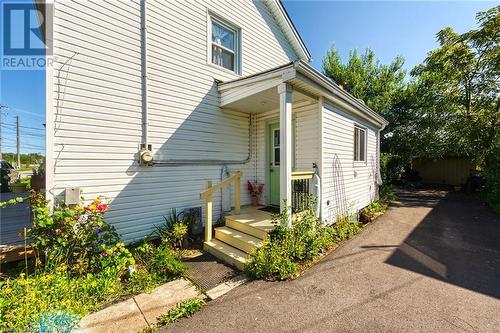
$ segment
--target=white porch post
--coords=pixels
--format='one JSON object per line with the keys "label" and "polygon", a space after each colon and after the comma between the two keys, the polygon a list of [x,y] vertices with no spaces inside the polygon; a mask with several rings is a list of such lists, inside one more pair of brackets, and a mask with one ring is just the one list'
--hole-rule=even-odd
{"label": "white porch post", "polygon": [[[291,204],[292,186],[291,188],[292,166],[292,87],[286,83],[281,83],[278,87],[278,92],[280,96],[280,205],[281,211],[286,210]],[[291,211],[288,211],[288,226],[291,227]]]}

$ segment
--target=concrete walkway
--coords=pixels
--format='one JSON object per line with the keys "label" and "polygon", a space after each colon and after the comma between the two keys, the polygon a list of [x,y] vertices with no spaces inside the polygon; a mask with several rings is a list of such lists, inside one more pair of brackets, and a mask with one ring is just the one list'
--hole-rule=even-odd
{"label": "concrete walkway", "polygon": [[182,279],[178,279],[158,287],[150,293],[143,293],[121,302],[117,303],[97,312],[91,314],[85,317],[80,321],[79,326],[75,331],[81,333],[97,333],[126,332],[135,333],[156,323],[158,317],[175,307],[177,303],[201,296],[196,287],[188,281]]}
{"label": "concrete walkway", "polygon": [[473,199],[460,193],[421,191],[412,193],[403,193],[386,214],[370,225],[358,236],[328,256],[298,279],[288,282],[267,282],[257,281],[246,284],[211,302],[192,318],[184,319],[166,328],[168,332],[421,332],[500,332],[500,217]]}

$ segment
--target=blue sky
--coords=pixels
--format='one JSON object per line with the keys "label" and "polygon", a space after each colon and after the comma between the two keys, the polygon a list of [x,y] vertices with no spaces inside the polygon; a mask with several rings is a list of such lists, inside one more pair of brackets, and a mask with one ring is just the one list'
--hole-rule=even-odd
{"label": "blue sky", "polygon": [[[39,152],[44,153],[45,149],[44,132],[45,114],[45,70],[1,70],[0,77],[0,103],[9,107],[2,111],[2,152],[15,152],[16,144],[16,131],[15,126],[16,120],[16,116],[19,116],[20,123],[21,153]],[[22,18],[17,17],[13,17],[13,31],[11,45],[14,47],[22,47],[23,43],[22,34]],[[30,41],[32,47],[39,47],[43,46],[38,38],[31,36]],[[38,22],[33,12],[30,19],[33,23]],[[3,24],[0,28],[3,37]],[[38,26],[35,23],[31,26]]]}
{"label": "blue sky", "polygon": [[[475,27],[475,13],[494,7],[497,2],[485,1],[462,1],[446,2],[424,1],[417,2],[401,1],[395,2],[381,1],[301,1],[284,1],[284,5],[313,56],[313,66],[321,70],[321,61],[326,51],[334,44],[345,60],[351,49],[358,48],[361,52],[367,47],[372,48],[383,63],[389,63],[396,55],[403,55],[407,61],[405,67],[409,70],[425,59],[426,53],[436,47],[435,34],[444,27],[450,26],[460,33]],[[44,118],[45,86],[43,71],[1,71],[0,78],[0,103],[8,106],[7,115],[3,116],[2,136],[3,140],[3,151],[15,151],[15,133],[14,128],[15,116],[19,114],[21,121],[21,134],[22,152],[34,152],[43,150],[44,143],[41,131],[30,128],[43,129]]]}
{"label": "blue sky", "polygon": [[361,51],[368,47],[372,48],[383,63],[388,63],[398,55],[403,55],[407,61],[405,67],[409,70],[424,60],[428,51],[436,48],[435,34],[444,27],[450,26],[458,32],[464,32],[476,27],[475,16],[477,12],[486,10],[495,6],[498,2],[486,1],[308,1],[284,0],[284,5],[291,18],[302,37],[313,57],[313,66],[321,70],[321,60],[334,43],[345,60],[350,51],[356,48]]}

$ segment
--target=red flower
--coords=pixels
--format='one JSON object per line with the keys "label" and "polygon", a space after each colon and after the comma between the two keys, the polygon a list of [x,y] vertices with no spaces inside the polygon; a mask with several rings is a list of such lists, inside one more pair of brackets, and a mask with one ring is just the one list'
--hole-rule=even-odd
{"label": "red flower", "polygon": [[101,212],[105,212],[108,208],[108,205],[103,203],[101,203],[97,205],[97,208],[96,206],[97,211]]}

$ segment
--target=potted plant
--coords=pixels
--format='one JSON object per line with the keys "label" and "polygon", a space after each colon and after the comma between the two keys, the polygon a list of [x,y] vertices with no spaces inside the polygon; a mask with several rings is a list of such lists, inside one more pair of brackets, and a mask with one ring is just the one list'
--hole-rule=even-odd
{"label": "potted plant", "polygon": [[247,188],[251,196],[251,203],[253,207],[259,206],[260,197],[262,193],[264,184],[263,186],[263,184],[254,183],[253,185],[250,181],[247,181]]}

